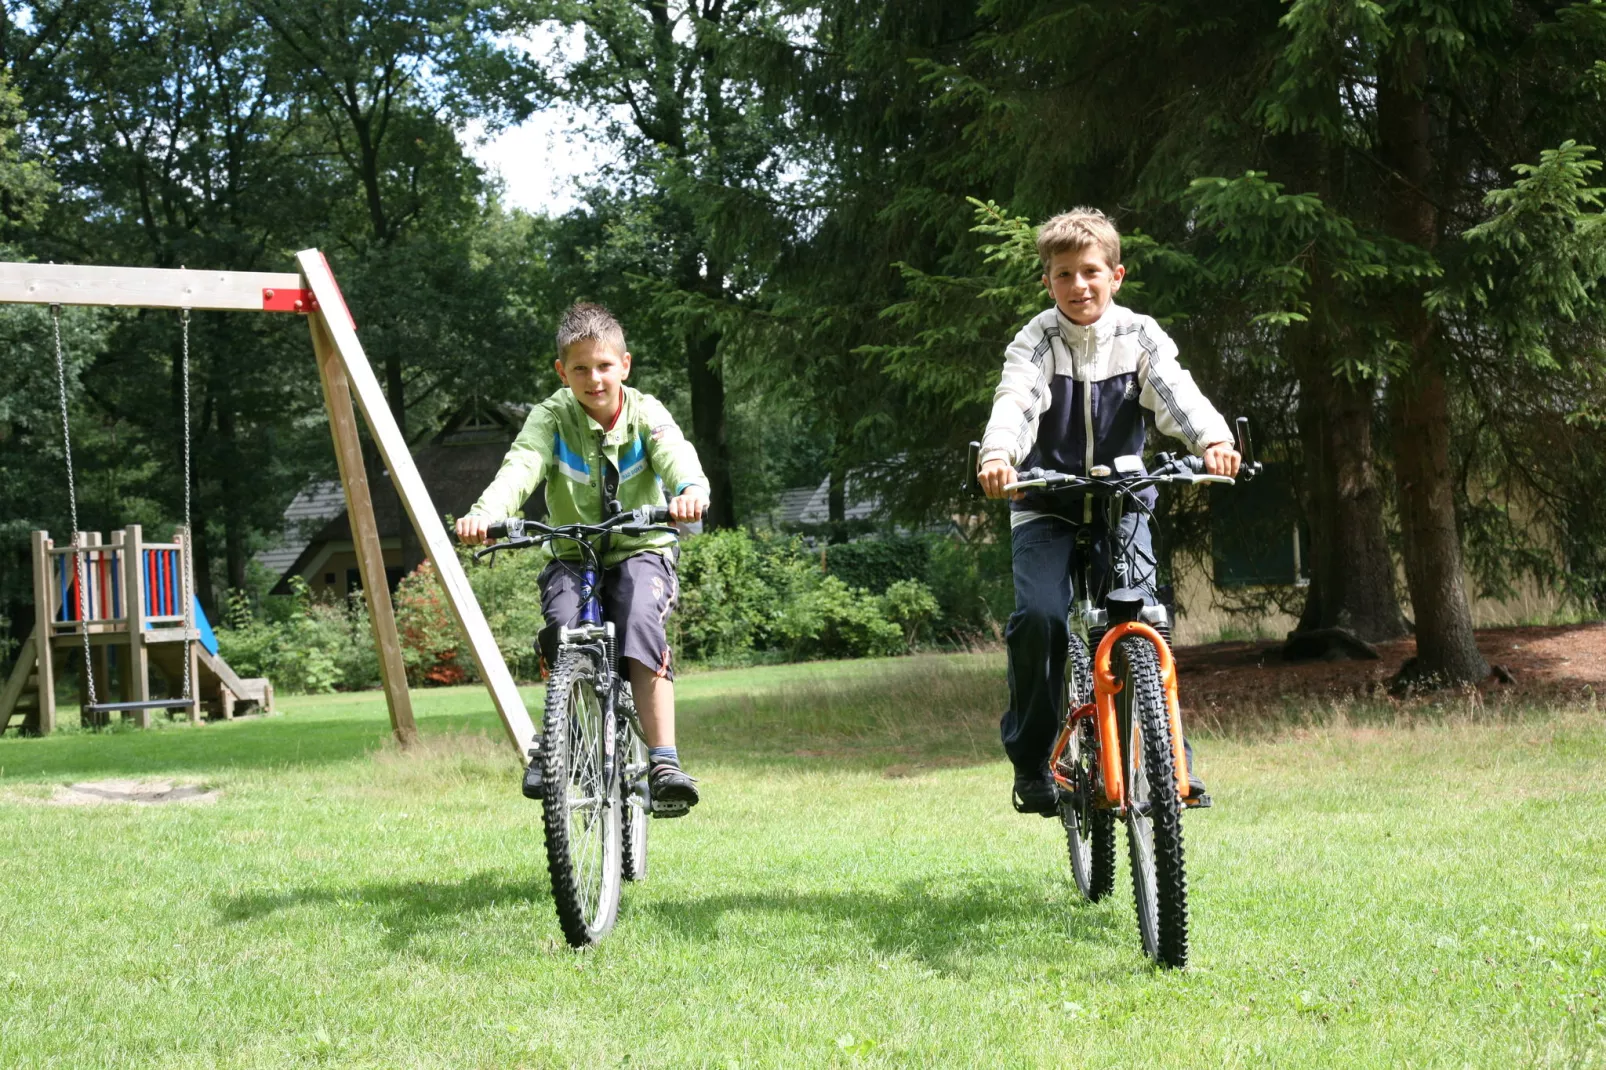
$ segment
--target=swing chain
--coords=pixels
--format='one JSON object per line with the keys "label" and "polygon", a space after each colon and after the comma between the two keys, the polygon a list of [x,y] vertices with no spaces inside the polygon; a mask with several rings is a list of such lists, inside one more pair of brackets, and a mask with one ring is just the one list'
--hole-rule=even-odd
{"label": "swing chain", "polygon": [[61,419],[68,486],[77,607],[78,622],[83,642],[83,668],[88,704],[93,707],[97,703],[91,656],[86,602],[87,568],[81,543],[76,503],[76,492],[71,447],[67,389],[65,380],[64,353],[61,331],[61,304],[51,304],[51,311]]}
{"label": "swing chain", "polygon": [[191,525],[191,430],[190,405],[190,308],[181,309],[184,458],[184,530],[183,561],[185,594],[184,609],[184,636],[182,697],[193,702],[191,672],[191,633],[194,623],[193,535]]}

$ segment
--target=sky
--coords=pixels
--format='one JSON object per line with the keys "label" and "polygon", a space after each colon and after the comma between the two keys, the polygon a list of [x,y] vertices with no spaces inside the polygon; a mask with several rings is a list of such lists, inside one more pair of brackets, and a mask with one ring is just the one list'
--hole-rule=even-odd
{"label": "sky", "polygon": [[583,117],[571,109],[552,108],[537,113],[518,126],[506,129],[486,140],[482,126],[472,123],[464,135],[464,144],[476,160],[489,171],[499,175],[505,186],[504,204],[536,214],[559,216],[577,206],[576,180],[594,174],[606,157],[582,130]]}

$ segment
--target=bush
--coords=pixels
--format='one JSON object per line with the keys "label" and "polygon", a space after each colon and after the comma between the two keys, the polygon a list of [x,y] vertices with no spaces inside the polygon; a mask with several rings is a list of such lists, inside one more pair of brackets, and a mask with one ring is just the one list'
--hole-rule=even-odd
{"label": "bush", "polygon": [[917,638],[928,622],[936,616],[940,607],[931,590],[924,584],[914,580],[900,580],[888,587],[882,597],[882,614],[889,620],[901,626],[903,630],[903,641],[906,648],[913,648]]}
{"label": "bush", "polygon": [[265,600],[262,615],[255,614],[244,592],[231,592],[222,627],[217,630],[220,654],[241,677],[266,676],[283,693],[319,693],[370,688],[379,684],[378,658],[373,646],[366,609],[360,595],[344,603],[314,599],[303,580],[295,578],[291,596]]}
{"label": "bush", "polygon": [[[516,679],[528,681],[540,679],[539,655],[536,649],[537,634],[544,625],[539,584],[540,573],[552,559],[545,551],[533,548],[497,555],[495,567],[475,566],[470,559],[470,551],[466,548],[459,551],[472,588],[505,661]],[[464,667],[472,673],[474,668],[469,664]]]}
{"label": "bush", "polygon": [[899,581],[912,580],[924,583],[928,581],[930,549],[927,539],[914,536],[893,536],[832,545],[825,548],[821,559],[823,571],[840,579],[850,588],[862,588],[879,595]]}
{"label": "bush", "polygon": [[451,685],[467,682],[472,661],[467,657],[458,627],[447,605],[431,562],[427,560],[400,582],[394,597],[395,615],[409,684],[416,687],[425,684]]}
{"label": "bush", "polygon": [[795,659],[826,657],[858,657],[890,655],[904,652],[903,628],[883,615],[883,601],[862,588],[849,588],[839,577],[826,575],[809,591],[786,604],[777,623],[777,632],[788,644],[788,653]]}

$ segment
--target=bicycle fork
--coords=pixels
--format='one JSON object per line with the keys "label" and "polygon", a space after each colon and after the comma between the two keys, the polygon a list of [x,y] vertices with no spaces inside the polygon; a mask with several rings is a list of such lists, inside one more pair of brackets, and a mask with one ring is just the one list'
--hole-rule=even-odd
{"label": "bicycle fork", "polygon": [[1173,761],[1179,797],[1185,800],[1189,797],[1189,774],[1182,730],[1175,665],[1166,642],[1152,626],[1138,621],[1126,621],[1111,626],[1102,638],[1092,659],[1095,700],[1072,712],[1056,741],[1049,767],[1054,770],[1069,743],[1070,735],[1083,719],[1093,719],[1099,741],[1099,772],[1103,783],[1105,808],[1126,809],[1126,789],[1122,755],[1131,742],[1120,739],[1120,728],[1114,699],[1124,686],[1112,670],[1111,659],[1115,644],[1127,636],[1138,635],[1149,641],[1156,651],[1172,737]]}

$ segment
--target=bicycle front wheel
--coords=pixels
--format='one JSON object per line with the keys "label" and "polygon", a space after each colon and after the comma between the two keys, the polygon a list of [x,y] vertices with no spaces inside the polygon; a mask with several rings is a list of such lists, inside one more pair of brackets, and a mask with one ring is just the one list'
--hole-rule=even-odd
{"label": "bicycle front wheel", "polygon": [[[1074,785],[1072,793],[1060,792],[1059,813],[1065,831],[1073,878],[1081,894],[1090,902],[1098,902],[1110,894],[1114,886],[1114,816],[1112,810],[1095,808],[1097,763],[1096,732],[1093,722],[1084,719],[1072,734],[1061,757],[1059,772]],[[1086,644],[1078,634],[1070,638],[1065,669],[1065,716],[1084,704],[1093,701],[1091,658]]]}
{"label": "bicycle front wheel", "polygon": [[1126,828],[1137,918],[1145,953],[1159,965],[1176,968],[1186,966],[1188,954],[1188,905],[1181,821],[1182,804],[1176,785],[1169,717],[1154,647],[1141,636],[1130,636],[1117,643],[1118,670],[1124,685],[1117,698],[1123,739],[1128,743],[1124,763],[1128,785]]}
{"label": "bicycle front wheel", "polygon": [[607,752],[615,728],[599,702],[595,688],[596,666],[587,655],[566,651],[548,682],[543,727],[543,814],[548,864],[556,909],[567,943],[576,948],[595,945],[610,931],[616,919],[620,892],[621,864],[620,803],[616,777],[608,777]]}
{"label": "bicycle front wheel", "polygon": [[648,835],[650,812],[648,749],[640,734],[632,727],[625,727],[621,733],[626,743],[620,749],[623,762],[621,784],[622,806],[622,869],[624,880],[632,882],[642,881],[647,877]]}

